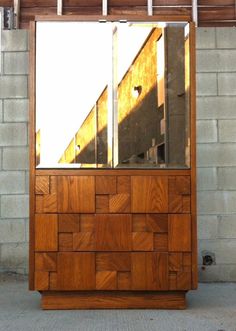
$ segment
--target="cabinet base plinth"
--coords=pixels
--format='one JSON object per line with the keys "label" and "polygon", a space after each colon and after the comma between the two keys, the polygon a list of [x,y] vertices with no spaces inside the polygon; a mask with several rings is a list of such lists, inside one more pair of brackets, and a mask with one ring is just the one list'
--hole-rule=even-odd
{"label": "cabinet base plinth", "polygon": [[44,310],[77,309],[186,309],[186,304],[185,291],[181,291],[175,292],[176,291],[162,292],[140,292],[128,291],[124,292],[118,291],[78,291],[68,292],[70,291],[42,291],[41,306]]}

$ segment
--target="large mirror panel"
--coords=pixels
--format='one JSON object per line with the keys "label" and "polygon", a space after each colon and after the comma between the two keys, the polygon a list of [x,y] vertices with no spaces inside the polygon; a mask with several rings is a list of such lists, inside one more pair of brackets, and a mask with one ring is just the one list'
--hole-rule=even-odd
{"label": "large mirror panel", "polygon": [[38,168],[74,167],[79,168],[187,168],[190,164],[190,98],[189,94],[190,70],[189,25],[185,23],[165,23],[109,22],[105,23],[93,22],[38,22],[36,34],[36,163]]}

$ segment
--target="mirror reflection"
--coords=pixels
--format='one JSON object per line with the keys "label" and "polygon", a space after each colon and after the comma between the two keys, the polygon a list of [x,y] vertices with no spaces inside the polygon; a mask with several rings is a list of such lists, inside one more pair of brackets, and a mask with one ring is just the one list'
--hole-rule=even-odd
{"label": "mirror reflection", "polygon": [[74,167],[79,168],[184,168],[189,166],[190,141],[189,134],[189,32],[187,23],[142,23],[48,22],[38,22],[36,36],[36,163],[38,168]]}

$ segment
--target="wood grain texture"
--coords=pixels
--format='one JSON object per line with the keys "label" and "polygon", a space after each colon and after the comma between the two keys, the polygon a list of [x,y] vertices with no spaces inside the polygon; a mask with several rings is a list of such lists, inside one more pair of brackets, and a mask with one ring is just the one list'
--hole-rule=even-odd
{"label": "wood grain texture", "polygon": [[157,251],[167,252],[168,250],[168,234],[166,233],[154,233],[154,250]]}
{"label": "wood grain texture", "polygon": [[95,253],[79,252],[58,252],[58,261],[57,284],[57,290],[90,290],[95,289]]}
{"label": "wood grain texture", "polygon": [[99,271],[130,271],[131,269],[131,257],[130,253],[96,253],[96,270]]}
{"label": "wood grain texture", "polygon": [[57,205],[57,195],[55,194],[49,194],[45,195],[36,195],[36,213],[57,213],[58,210]]}
{"label": "wood grain texture", "polygon": [[94,251],[95,249],[95,237],[93,232],[82,232],[80,233],[74,233],[73,236],[73,250],[76,251]]}
{"label": "wood grain texture", "polygon": [[132,191],[131,200],[131,211],[134,213],[168,213],[168,177],[150,176],[131,176],[131,193]]}
{"label": "wood grain texture", "polygon": [[120,290],[130,290],[131,288],[131,276],[130,272],[118,272],[117,275],[117,289]]}
{"label": "wood grain texture", "polygon": [[58,217],[58,222],[59,232],[70,232],[68,233],[75,232],[79,232],[80,230],[80,215],[78,214],[59,214]]}
{"label": "wood grain texture", "polygon": [[117,275],[116,271],[100,271],[96,272],[96,289],[99,290],[116,290],[117,288]]}
{"label": "wood grain texture", "polygon": [[58,211],[62,213],[91,213],[95,212],[95,181],[93,176],[58,176]]}
{"label": "wood grain texture", "polygon": [[160,233],[164,233],[168,232],[168,214],[147,214],[146,217],[146,223],[147,231],[155,232]]}
{"label": "wood grain texture", "polygon": [[103,309],[107,308],[122,309],[126,309],[130,308],[137,309],[145,308],[150,309],[186,309],[185,291],[171,292],[133,292],[122,291],[118,292],[112,291],[80,292],[46,292],[42,292],[42,298],[41,305],[42,309]]}
{"label": "wood grain texture", "polygon": [[117,176],[117,193],[127,193],[129,194],[131,190],[131,180],[130,176]]}
{"label": "wood grain texture", "polygon": [[153,233],[145,232],[133,232],[132,235],[132,250],[135,251],[153,251]]}
{"label": "wood grain texture", "polygon": [[45,214],[36,214],[35,217],[35,251],[57,251],[58,249],[58,219],[57,215]]}
{"label": "wood grain texture", "polygon": [[59,251],[73,251],[73,237],[72,233],[59,233],[58,237],[59,243]]}
{"label": "wood grain texture", "polygon": [[132,231],[135,232],[146,232],[147,230],[146,218],[146,214],[133,214],[132,217]]}
{"label": "wood grain texture", "polygon": [[131,253],[131,278],[132,276],[131,282],[133,290],[168,290],[168,258],[167,253],[154,253],[150,252],[144,253],[138,252],[140,253]]}
{"label": "wood grain texture", "polygon": [[96,176],[96,194],[116,194],[116,176]]}
{"label": "wood grain texture", "polygon": [[97,195],[96,198],[96,213],[109,213],[109,196],[107,195]]}
{"label": "wood grain texture", "polygon": [[168,223],[168,250],[171,252],[186,252],[191,251],[191,216],[187,214],[175,214],[171,215],[170,213]]}
{"label": "wood grain texture", "polygon": [[49,176],[36,176],[35,179],[36,179],[35,188],[35,194],[49,194],[50,192]]}
{"label": "wood grain texture", "polygon": [[95,216],[91,214],[81,214],[80,217],[80,231],[83,232],[94,232],[95,228]]}
{"label": "wood grain texture", "polygon": [[130,211],[130,194],[124,193],[118,193],[120,194],[110,195],[109,200],[109,212],[112,213],[129,213]]}
{"label": "wood grain texture", "polygon": [[44,271],[35,271],[35,285],[34,285],[36,290],[40,291],[44,290],[48,290],[49,286],[49,273]]}
{"label": "wood grain texture", "polygon": [[48,253],[35,253],[35,270],[38,271],[56,271],[57,265],[57,255],[56,253],[52,253],[46,252]]}
{"label": "wood grain texture", "polygon": [[131,245],[131,231],[132,227],[131,220],[131,215],[125,214],[118,214],[114,215],[110,214],[96,214],[95,217],[95,228],[96,226],[95,235],[95,244],[96,250],[101,251],[130,251],[132,246]]}

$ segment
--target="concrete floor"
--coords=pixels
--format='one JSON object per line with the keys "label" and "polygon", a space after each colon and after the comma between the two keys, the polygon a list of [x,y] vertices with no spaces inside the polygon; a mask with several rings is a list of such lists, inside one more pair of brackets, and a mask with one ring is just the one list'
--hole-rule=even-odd
{"label": "concrete floor", "polygon": [[93,310],[88,311],[82,310],[72,311],[44,311],[40,310],[40,295],[36,292],[29,292],[27,288],[27,281],[22,277],[11,275],[0,275],[0,330],[21,331],[53,330],[62,331],[80,330],[87,331],[113,331],[117,330],[124,331],[150,331],[154,330],[167,331],[177,330],[180,331],[188,330],[215,331],[236,331],[236,283],[232,283],[224,284],[220,283],[214,284],[200,284],[198,291],[192,292],[188,294],[188,309],[184,311],[156,310]]}

